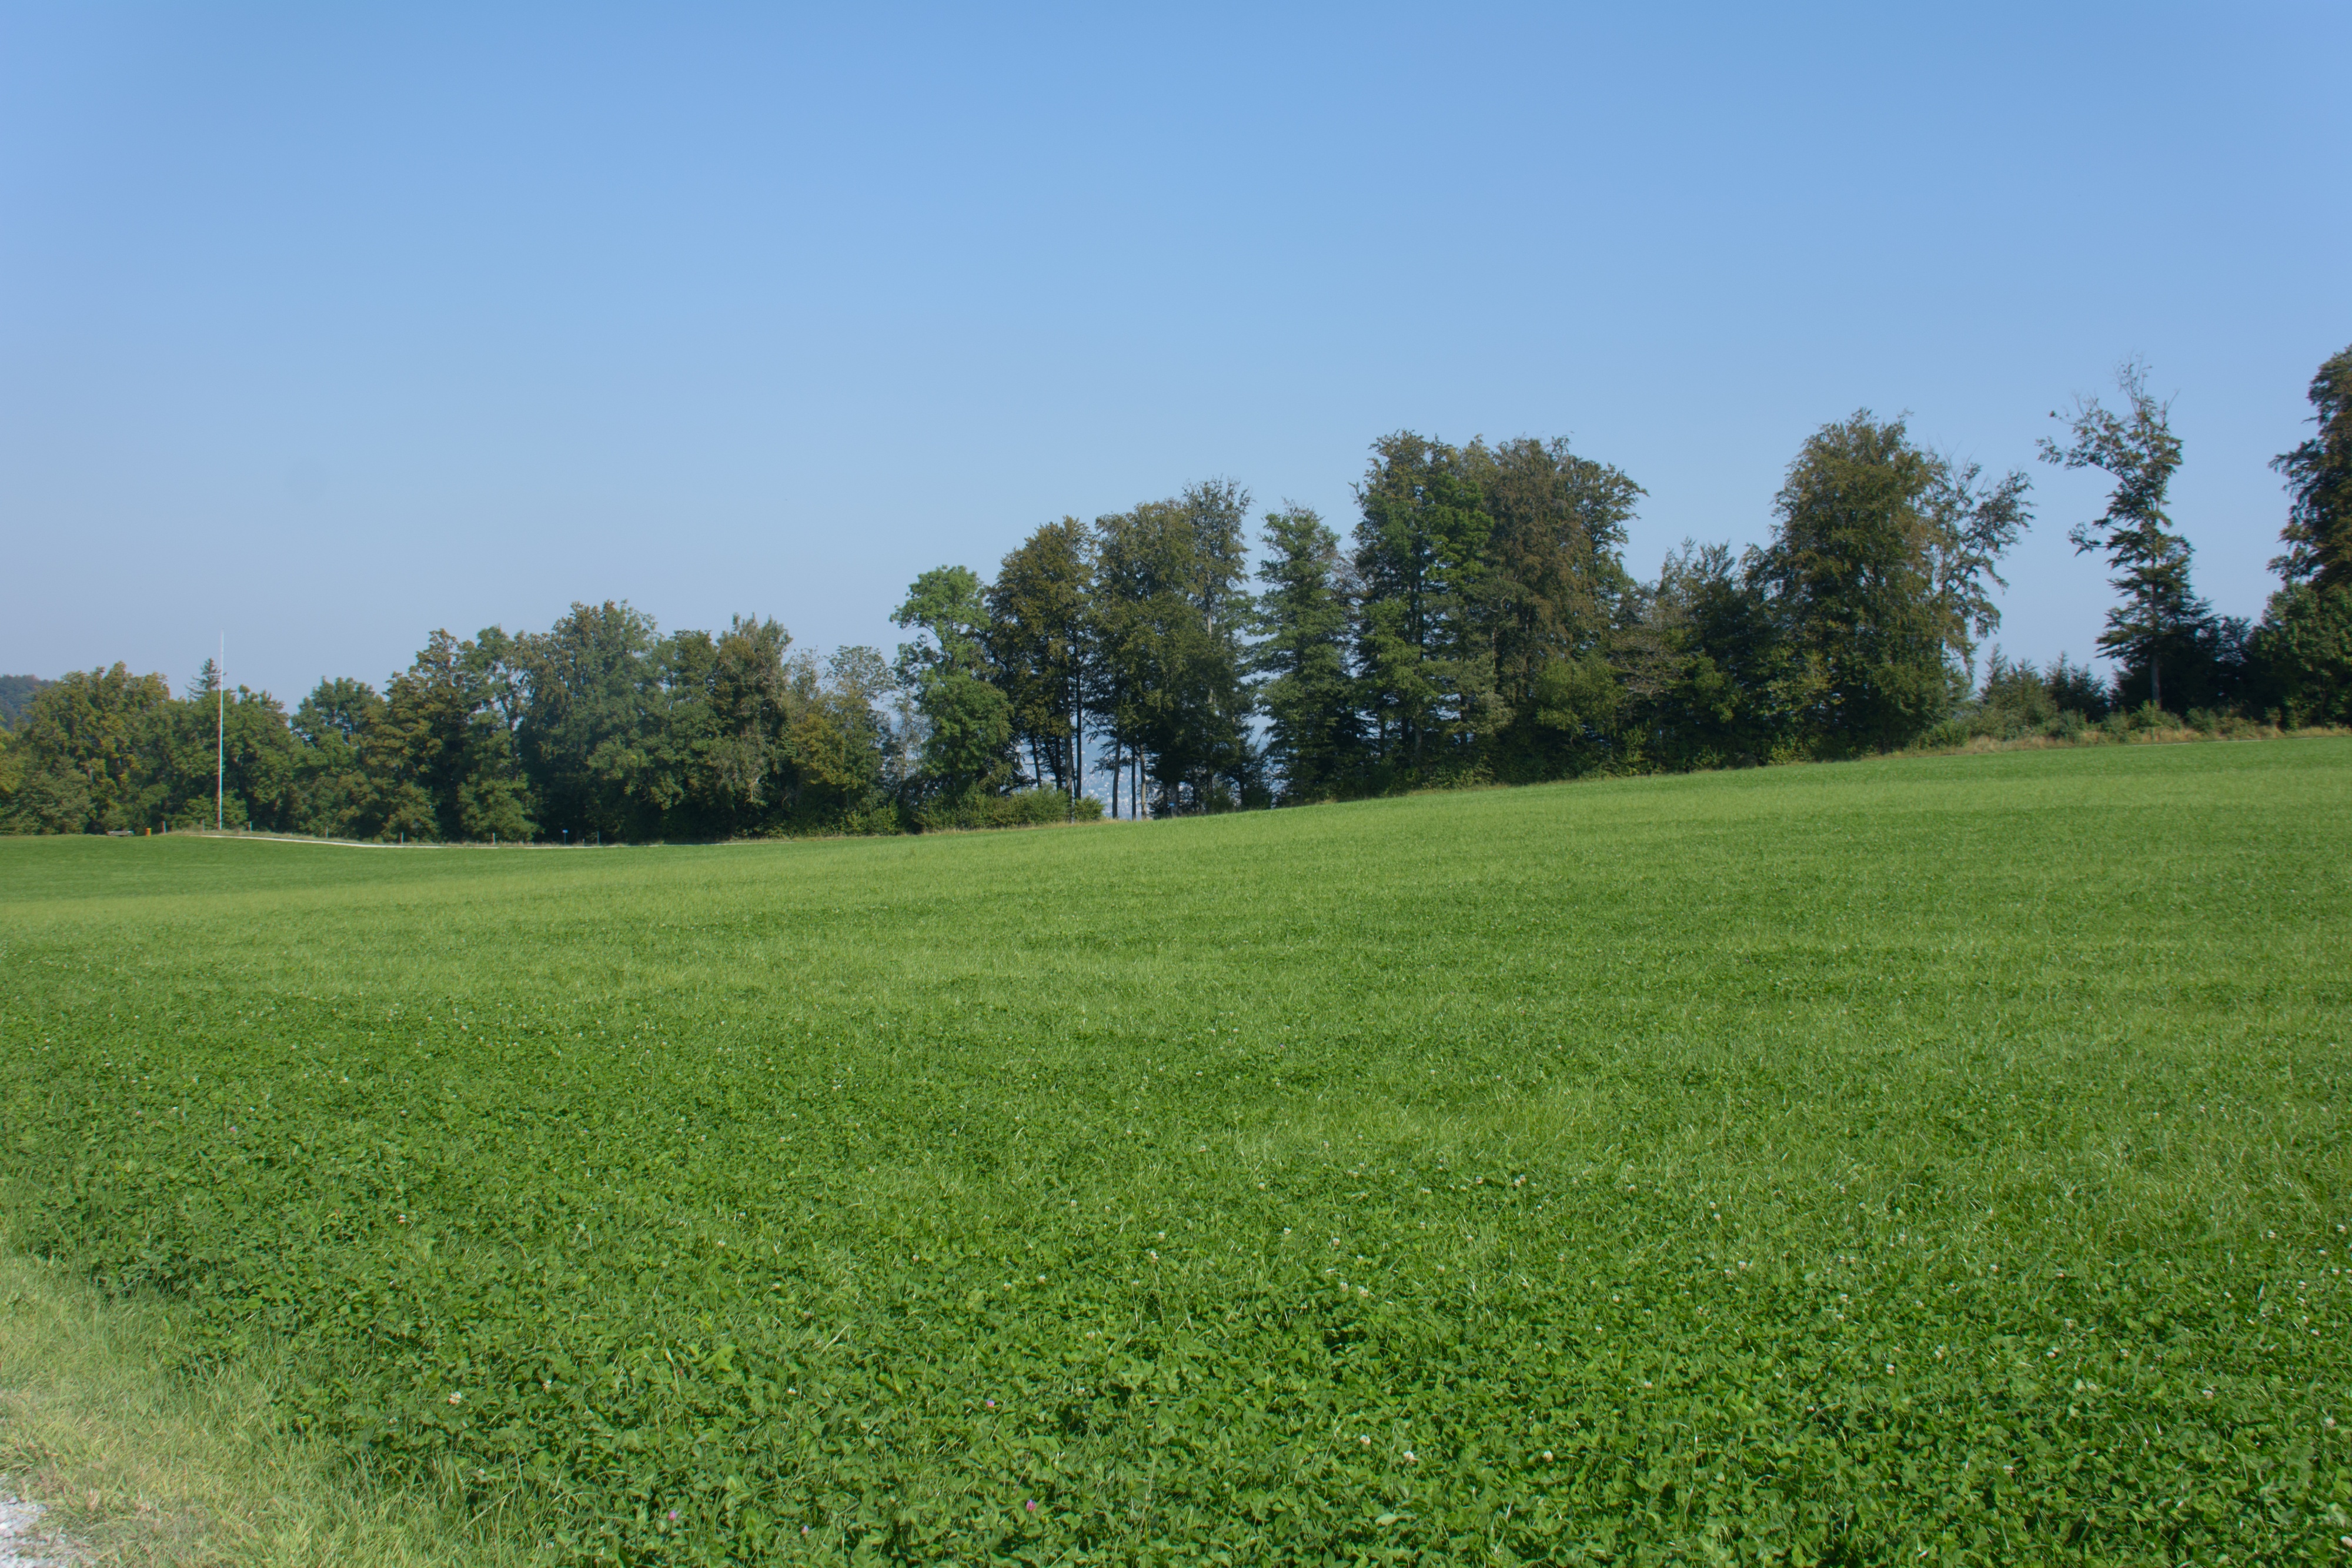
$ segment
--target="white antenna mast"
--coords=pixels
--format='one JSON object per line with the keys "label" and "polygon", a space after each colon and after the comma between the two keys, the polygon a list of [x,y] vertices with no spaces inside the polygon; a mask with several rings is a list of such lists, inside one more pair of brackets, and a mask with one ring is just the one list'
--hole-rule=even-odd
{"label": "white antenna mast", "polygon": [[221,635],[219,658],[216,662],[215,674],[216,685],[216,831],[222,831],[224,825],[225,778],[225,712],[226,692],[225,662],[225,631]]}

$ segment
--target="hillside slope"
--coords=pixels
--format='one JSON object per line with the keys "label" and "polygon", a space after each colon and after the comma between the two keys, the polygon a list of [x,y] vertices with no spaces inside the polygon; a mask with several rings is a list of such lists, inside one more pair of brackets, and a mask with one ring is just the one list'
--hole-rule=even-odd
{"label": "hillside slope", "polygon": [[0,841],[0,1171],[20,1243],[188,1304],[192,1357],[234,1356],[265,1333],[294,1347],[309,1375],[286,1412],[416,1482],[555,1511],[557,1555],[585,1561],[1443,1561],[2330,1559],[2348,1533],[2347,1019],[2352,1005],[2352,742],[2011,753],[1552,787],[1173,822],[878,841],[605,851],[383,851],[192,840]]}

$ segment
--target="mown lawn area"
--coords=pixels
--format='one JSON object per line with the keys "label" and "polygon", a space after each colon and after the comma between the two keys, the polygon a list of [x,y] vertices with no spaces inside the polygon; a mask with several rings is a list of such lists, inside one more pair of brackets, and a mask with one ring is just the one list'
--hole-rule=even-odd
{"label": "mown lawn area", "polygon": [[560,1561],[1175,1563],[2339,1563],[2352,1557],[2352,741],[2314,740],[2017,752],[1496,790],[1162,823],[883,841],[588,851],[376,850],[190,839],[0,841],[0,1175],[13,1244],[178,1305],[189,1362],[290,1356],[283,1414],[394,1477],[513,1508]]}

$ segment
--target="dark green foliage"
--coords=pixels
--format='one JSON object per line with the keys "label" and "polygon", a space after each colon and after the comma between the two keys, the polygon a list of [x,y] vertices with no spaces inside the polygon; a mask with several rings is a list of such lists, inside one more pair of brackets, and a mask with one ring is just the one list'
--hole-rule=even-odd
{"label": "dark green foliage", "polygon": [[1018,789],[1007,793],[971,792],[961,796],[937,798],[924,801],[915,811],[915,825],[922,831],[991,830],[1045,826],[1074,821],[1094,822],[1103,818],[1102,801],[1090,798],[1074,799],[1056,788]]}
{"label": "dark green foliage", "polygon": [[888,667],[877,649],[854,645],[835,649],[820,673],[813,655],[800,654],[789,664],[792,713],[788,731],[790,772],[782,800],[782,816],[772,815],[761,831],[820,831],[864,834],[901,831],[897,798],[906,777],[898,744],[877,706],[894,688]]}
{"label": "dark green foliage", "polygon": [[26,828],[43,832],[79,832],[146,825],[158,795],[147,758],[166,725],[172,697],[161,675],[134,676],[119,662],[110,670],[72,673],[43,688],[16,728],[11,750],[21,769],[14,814]]}
{"label": "dark green foliage", "polygon": [[674,770],[663,766],[661,725],[667,704],[660,643],[653,618],[610,600],[596,607],[577,603],[547,632],[520,638],[517,662],[529,700],[513,738],[550,830],[624,838],[652,824],[678,796]]}
{"label": "dark green foliage", "polygon": [[1994,564],[2026,524],[2023,476],[2013,474],[1988,492],[1978,489],[1976,468],[1959,469],[1911,444],[1903,420],[1881,423],[1865,409],[1809,438],[1777,500],[1780,527],[1761,564],[1799,669],[1801,725],[1813,750],[1825,754],[1891,749],[1910,743],[1944,718],[1965,688],[1963,666],[1973,643],[1999,622],[1986,587]]}
{"label": "dark green foliage", "polygon": [[1485,538],[1490,566],[1478,596],[1479,639],[1491,644],[1496,725],[1488,743],[1488,770],[1500,779],[1552,778],[1585,771],[1612,758],[1623,700],[1603,659],[1618,609],[1633,586],[1621,561],[1625,531],[1643,489],[1614,467],[1573,454],[1567,441],[1518,438],[1491,448],[1475,440],[1462,454],[1462,466],[1492,523]]}
{"label": "dark green foliage", "polygon": [[0,823],[16,831],[56,833],[132,831],[171,825],[278,828],[289,824],[299,810],[296,776],[300,755],[281,706],[270,696],[241,687],[221,699],[215,665],[206,659],[184,699],[173,700],[161,675],[133,677],[121,664],[107,671],[77,672],[44,685],[9,741],[6,789],[0,792]]}
{"label": "dark green foliage", "polygon": [[0,675],[0,728],[13,728],[22,722],[34,698],[43,687],[50,684],[35,674]]}
{"label": "dark green foliage", "polygon": [[2153,650],[2152,657],[2129,661],[2116,671],[2113,685],[2117,706],[2131,711],[2151,703],[2162,710],[2182,714],[2241,709],[2255,693],[2251,649],[2253,629],[2243,618],[2217,616],[2200,600],[2189,618],[2174,625],[2166,635],[2143,645]]}
{"label": "dark green foliage", "polygon": [[332,837],[357,838],[371,836],[377,827],[376,791],[368,771],[364,745],[383,726],[384,706],[382,697],[368,684],[342,677],[323,682],[309,695],[292,716],[290,727],[297,742],[293,820],[305,831]]}
{"label": "dark green foliage", "polygon": [[48,684],[26,727],[0,748],[0,828],[58,833],[214,825],[215,727],[225,723],[226,795],[219,814],[226,827],[406,842],[712,839],[799,832],[901,831],[896,738],[877,707],[895,689],[887,668],[871,649],[840,649],[828,664],[787,653],[790,638],[774,622],[738,618],[719,636],[693,630],[667,637],[626,605],[579,606],[546,634],[512,637],[493,627],[467,641],[440,631],[381,695],[362,681],[324,681],[289,717],[268,695],[239,688],[220,705],[209,661],[184,700],[172,700],[160,677],[134,678],[120,668]]}
{"label": "dark green foliage", "polygon": [[2095,720],[2105,716],[2112,707],[2110,688],[2086,665],[2072,664],[2063,652],[2058,660],[2042,678],[2053,702],[2062,713],[2070,711],[2082,713],[2087,719]]}
{"label": "dark green foliage", "polygon": [[965,567],[943,567],[925,573],[910,586],[907,599],[893,614],[893,623],[925,633],[928,639],[899,645],[897,670],[898,681],[911,694],[921,722],[919,793],[924,804],[944,803],[951,813],[968,800],[998,793],[1014,776],[1013,709],[1003,691],[991,681],[986,652],[987,612],[979,578]]}
{"label": "dark green foliage", "polygon": [[2352,724],[2352,586],[2324,588],[2299,580],[2272,597],[2262,623],[2253,631],[2249,660],[2263,702],[2291,725]]}
{"label": "dark green foliage", "polygon": [[463,643],[446,631],[436,631],[408,669],[393,677],[365,739],[365,756],[378,779],[373,834],[419,841],[526,840],[535,828],[514,734],[503,716],[516,710],[516,646],[495,628]]}
{"label": "dark green foliage", "polygon": [[1474,777],[1479,740],[1503,723],[1496,703],[1495,649],[1482,635],[1484,601],[1495,572],[1487,549],[1496,519],[1485,509],[1474,466],[1458,448],[1402,431],[1374,444],[1374,459],[1357,490],[1361,517],[1354,534],[1353,570],[1360,598],[1357,653],[1374,776],[1391,785]]}
{"label": "dark green foliage", "polygon": [[184,701],[161,710],[144,759],[150,785],[145,796],[164,824],[191,827],[226,826],[275,831],[289,824],[297,803],[294,789],[298,753],[281,705],[269,695],[241,687],[223,696],[214,662],[206,660]]}
{"label": "dark green foliage", "polygon": [[1337,537],[1311,508],[1293,506],[1265,515],[1265,554],[1256,572],[1264,585],[1255,668],[1265,679],[1257,695],[1267,721],[1266,762],[1285,804],[1324,800],[1352,792],[1362,760],[1354,682],[1349,669],[1348,589]]}
{"label": "dark green foliage", "polygon": [[1083,789],[1083,738],[1087,716],[1088,655],[1093,643],[1093,540],[1083,522],[1066,516],[1036,530],[1024,545],[1005,557],[986,595],[988,624],[984,636],[995,679],[1010,704],[1016,739],[1030,752],[1032,777],[1073,797]]}
{"label": "dark green foliage", "polygon": [[661,783],[655,798],[665,823],[693,824],[681,837],[728,838],[753,831],[789,786],[790,727],[795,704],[785,654],[791,637],[773,620],[735,617],[726,632],[716,637],[698,630],[677,633],[658,644],[664,698],[656,744],[650,748]]}
{"label": "dark green foliage", "polygon": [[1138,831],[503,856],[182,841],[0,842],[0,1176],[12,1237],[122,1291],[175,1301],[195,1364],[261,1345],[288,1359],[284,1413],[384,1475],[545,1518],[558,1562],[718,1563],[2336,1563],[2352,1501],[2352,1094],[2340,1042],[2352,949],[2352,741],[2088,748],[1496,791],[1184,821]]}
{"label": "dark green foliage", "polygon": [[1792,645],[1765,589],[1765,556],[1754,551],[1736,562],[1727,545],[1696,546],[1688,540],[1663,563],[1658,581],[1626,594],[1612,644],[1623,688],[1624,740],[1629,762],[1675,770],[1729,766],[1754,766],[1797,752],[1798,694]]}
{"label": "dark green foliage", "polygon": [[2169,429],[2168,402],[2158,402],[2147,389],[2147,367],[2132,361],[2116,372],[2128,409],[2122,414],[2106,409],[2095,399],[2078,399],[2064,446],[2044,439],[2041,444],[2043,460],[2069,468],[2099,468],[2116,480],[2105,514],[2069,531],[2078,553],[2105,552],[2123,602],[2111,610],[2098,646],[2122,662],[2126,690],[2165,708],[2164,673],[2172,671],[2176,691],[2168,706],[2183,708],[2179,686],[2187,667],[2220,646],[2210,608],[2190,588],[2191,546],[2171,529],[2166,505],[2169,484],[2181,461],[2181,444]]}
{"label": "dark green foliage", "polygon": [[1968,732],[2006,741],[2035,737],[2077,738],[2107,715],[2112,706],[2110,690],[2088,668],[2072,664],[2063,653],[2045,674],[2029,661],[2011,664],[1996,647],[1990,656],[1984,683],[1967,718]]}
{"label": "dark green foliage", "polygon": [[1192,485],[1181,496],[1097,518],[1094,526],[1097,581],[1093,662],[1098,725],[1117,757],[1136,760],[1152,812],[1173,815],[1230,809],[1257,797],[1260,788],[1248,725],[1255,705],[1245,637],[1256,618],[1245,567],[1247,493],[1227,480]]}
{"label": "dark green foliage", "polygon": [[1475,441],[1463,449],[1402,431],[1374,444],[1374,460],[1357,491],[1361,510],[1351,561],[1364,758],[1358,772],[1371,788],[1391,789],[1432,783],[1555,778],[1624,762],[1619,716],[1625,704],[1606,664],[1612,623],[1633,585],[1620,560],[1624,529],[1641,488],[1615,468],[1576,455],[1564,440]]}
{"label": "dark green foliage", "polygon": [[2273,462],[2288,481],[2293,502],[2282,537],[2289,549],[2272,564],[2286,580],[2247,640],[2247,686],[2254,706],[2269,707],[2291,724],[2352,724],[2352,348],[2326,361],[2308,388],[2316,434]]}
{"label": "dark green foliage", "polygon": [[2274,459],[2272,465],[2287,478],[2293,498],[2288,523],[2281,535],[2289,550],[2273,565],[2290,582],[2309,582],[2321,591],[2352,590],[2352,347],[2324,362],[2307,390],[2317,433],[2296,447]]}

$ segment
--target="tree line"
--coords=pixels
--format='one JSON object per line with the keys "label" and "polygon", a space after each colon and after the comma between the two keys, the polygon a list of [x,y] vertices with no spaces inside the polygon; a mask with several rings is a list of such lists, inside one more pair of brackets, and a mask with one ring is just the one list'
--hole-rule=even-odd
{"label": "tree line", "polygon": [[923,572],[892,616],[909,636],[895,653],[848,646],[819,660],[771,619],[666,633],[628,604],[578,605],[545,632],[436,633],[381,690],[352,678],[324,681],[290,713],[266,692],[223,689],[209,661],[182,694],[120,664],[43,683],[0,677],[0,823],[16,831],[116,831],[212,823],[373,840],[588,841],[874,832],[1250,809],[1450,786],[1857,756],[1921,744],[2232,716],[2287,726],[2352,723],[2352,348],[2326,361],[2309,387],[2315,434],[2274,461],[2290,492],[2278,589],[2259,622],[2219,615],[2193,591],[2190,550],[2168,509],[2182,447],[2138,363],[2120,371],[2116,403],[2079,399],[2040,457],[2109,477],[2106,509],[2070,530],[2078,551],[2104,556],[2117,596],[2097,645],[2115,668],[2106,680],[2063,658],[2049,671],[1977,653],[1998,627],[1999,564],[2032,520],[2026,474],[1985,475],[1864,409],[1811,434],[1787,469],[1766,545],[1684,544],[1645,581],[1622,559],[1642,486],[1561,440],[1449,443],[1402,431],[1375,442],[1347,535],[1298,505],[1265,511],[1251,541],[1252,497],[1231,480],[1209,480],[1121,513],[1043,525],[983,578],[962,565]]}

